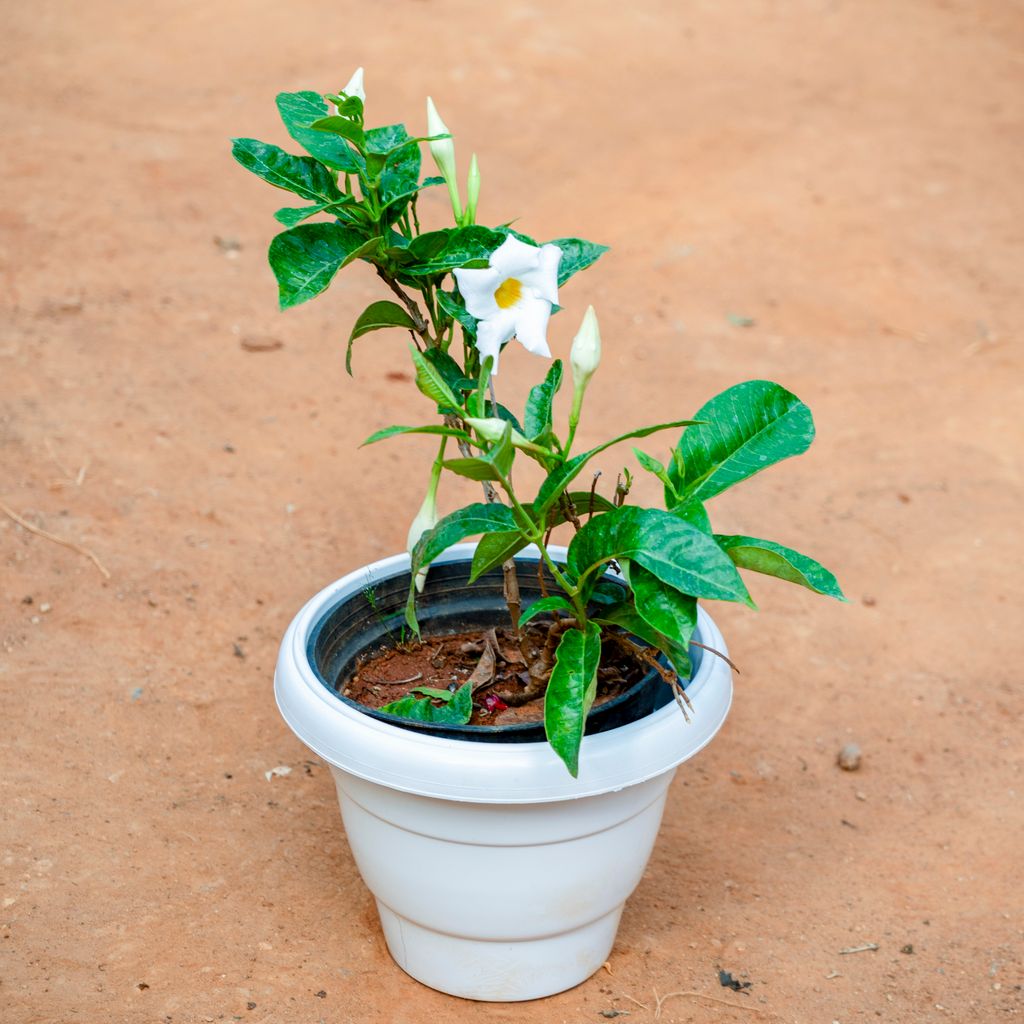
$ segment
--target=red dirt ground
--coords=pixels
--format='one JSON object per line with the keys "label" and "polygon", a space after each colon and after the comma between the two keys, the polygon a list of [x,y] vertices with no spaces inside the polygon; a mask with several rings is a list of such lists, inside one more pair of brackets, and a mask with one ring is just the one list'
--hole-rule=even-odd
{"label": "red dirt ground", "polygon": [[[1021,461],[1022,100],[1024,13],[998,0],[550,3],[403,0],[387,3],[38,3],[7,6],[0,69],[3,123],[2,293],[9,311],[0,334],[0,500],[29,522],[91,548],[112,574],[0,516],[0,715],[0,1020],[42,1022],[584,1022],[619,1007],[633,1024],[656,1020],[656,993],[695,992],[663,1002],[660,1021],[884,1022],[1002,1021],[1022,1012]],[[813,407],[821,436],[812,451],[719,500],[716,524],[796,544],[836,570],[853,601],[847,607],[768,580],[752,581],[762,612],[714,607],[741,668],[734,711],[717,742],[679,773],[648,873],[626,911],[609,969],[569,993],[524,1006],[467,1004],[422,988],[394,967],[344,841],[329,773],[292,738],[272,703],[271,678],[277,640],[304,598],[347,570],[400,549],[424,484],[431,443],[408,438],[357,452],[362,437],[418,408],[399,338],[380,334],[360,343],[354,383],[343,374],[342,345],[354,316],[379,293],[371,275],[354,270],[318,301],[281,315],[265,255],[280,197],[232,163],[230,135],[287,141],[273,110],[276,90],[338,87],[363,63],[375,119],[417,122],[429,91],[457,136],[461,159],[480,153],[484,221],[514,218],[536,238],[581,233],[614,250],[566,290],[551,342],[563,356],[587,302],[598,304],[606,348],[581,442],[648,421],[654,408],[682,417],[730,382],[761,375],[786,383]],[[517,405],[542,365],[520,352],[502,363],[501,397]],[[865,751],[859,774],[839,772],[834,755],[851,739]],[[746,996],[719,987],[719,967],[754,983]],[[608,480],[631,455],[626,450],[601,461]],[[448,509],[473,494],[469,485],[442,494]],[[241,343],[270,337],[282,345],[254,353]],[[441,196],[424,215],[440,224]]]}

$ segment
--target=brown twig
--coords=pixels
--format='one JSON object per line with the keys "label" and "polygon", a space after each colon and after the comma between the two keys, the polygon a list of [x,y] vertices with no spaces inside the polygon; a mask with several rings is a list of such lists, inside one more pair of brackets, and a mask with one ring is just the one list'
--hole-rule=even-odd
{"label": "brown twig", "polygon": [[718,650],[704,644],[691,639],[690,643],[694,646],[714,654],[724,660],[737,674],[741,674],[737,665],[726,655]]}
{"label": "brown twig", "polygon": [[407,308],[414,325],[416,332],[429,342],[428,324],[423,318],[419,308],[415,301],[403,291],[395,281],[387,276],[379,266],[376,272]]}
{"label": "brown twig", "polygon": [[639,658],[658,672],[662,679],[671,689],[675,700],[688,724],[690,720],[688,710],[693,712],[693,706],[679,680],[678,675],[665,668],[650,649],[633,644],[625,635],[608,632],[607,636],[634,656]]}
{"label": "brown twig", "polygon": [[734,1003],[720,998],[695,991],[680,991],[668,993],[664,996],[658,996],[656,989],[655,994],[657,1002],[654,1017],[655,1021],[661,1018],[661,1007],[669,999],[675,997],[685,997],[702,999],[732,1008],[765,1015],[775,1016],[774,1012],[747,1005]]}
{"label": "brown twig", "polygon": [[91,560],[105,578],[110,580],[111,574],[92,551],[74,542],[55,535],[25,520],[4,503],[0,501],[0,511],[16,523],[33,534],[70,549]]}
{"label": "brown twig", "polygon": [[599,470],[594,473],[590,490],[590,495],[588,513],[588,520],[593,517],[594,511],[594,502],[597,483],[603,472]]}

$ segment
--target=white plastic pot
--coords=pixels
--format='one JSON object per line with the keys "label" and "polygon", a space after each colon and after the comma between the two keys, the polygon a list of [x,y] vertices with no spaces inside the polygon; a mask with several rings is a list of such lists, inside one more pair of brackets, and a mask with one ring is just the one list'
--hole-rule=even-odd
{"label": "white plastic pot", "polygon": [[[731,704],[732,676],[724,660],[696,651],[694,675],[686,689],[694,708],[688,725],[673,702],[634,723],[583,738],[578,779],[573,779],[547,743],[492,744],[422,735],[374,719],[340,701],[315,673],[308,656],[310,634],[327,611],[368,584],[409,572],[409,558],[403,553],[355,571],[322,591],[299,612],[283,638],[275,678],[275,693],[282,716],[302,741],[331,766],[346,832],[357,866],[377,903],[388,948],[398,965],[415,979],[443,992],[477,1000],[514,1001],[548,996],[583,982],[608,959],[624,904],[640,880],[652,849],[675,768],[703,748],[721,727]],[[725,644],[713,621],[700,609],[698,627],[700,642],[724,652]],[[456,545],[434,564],[471,559],[473,545]]]}

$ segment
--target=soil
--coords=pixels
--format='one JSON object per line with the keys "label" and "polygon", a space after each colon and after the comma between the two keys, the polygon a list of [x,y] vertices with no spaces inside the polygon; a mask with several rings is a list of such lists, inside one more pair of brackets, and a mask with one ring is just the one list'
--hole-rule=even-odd
{"label": "soil", "polygon": [[[531,656],[527,662],[513,631],[500,629],[489,635],[473,632],[426,639],[424,644],[390,648],[365,657],[343,687],[342,694],[370,708],[379,708],[408,695],[412,689],[424,687],[453,692],[474,676],[488,646],[496,653],[489,656],[490,671],[485,669],[474,683],[474,710],[469,725],[496,726],[543,721],[543,688],[534,697],[528,665],[538,658],[548,636],[548,626],[538,618],[537,626],[529,625],[522,630],[522,648]],[[643,663],[626,655],[619,646],[605,643],[602,648],[595,708],[617,697],[642,679],[648,669]]]}
{"label": "soil", "polygon": [[[103,566],[0,515],[0,1018],[5,1024],[266,1022],[276,1024],[581,1024],[622,1010],[620,1023],[923,1024],[1012,1021],[1023,1017],[1024,639],[1022,632],[1024,153],[1021,143],[1024,13],[1006,0],[556,1],[406,0],[365,4],[158,0],[150,4],[37,2],[5,5],[0,76],[4,131],[0,252],[0,502],[30,525],[90,550]],[[709,508],[718,531],[759,535],[801,548],[836,572],[851,600],[843,606],[777,580],[748,578],[760,611],[710,604],[740,670],[731,715],[717,739],[677,773],[648,870],[626,907],[608,968],[575,990],[526,1006],[464,1004],[419,986],[389,961],[372,899],[353,868],[328,767],[295,740],[274,705],[271,683],[279,638],[307,597],[351,569],[401,550],[429,477],[430,438],[406,437],[358,449],[372,429],[431,418],[414,388],[403,337],[380,331],[356,342],[353,381],[344,372],[344,346],[356,315],[383,294],[371,273],[343,271],[328,295],[282,315],[265,252],[286,200],[232,162],[228,137],[250,136],[290,146],[273,109],[277,89],[336,88],[361,63],[379,121],[415,119],[428,92],[455,133],[461,168],[476,151],[482,172],[481,217],[547,239],[581,234],[612,246],[602,261],[562,289],[550,347],[564,358],[588,302],[600,315],[604,353],[578,433],[580,447],[653,420],[689,416],[711,395],[743,377],[780,380],[813,408],[819,435],[812,449],[716,499]],[[547,363],[515,347],[502,358],[498,400],[518,409]],[[595,459],[603,495],[634,457],[626,444]],[[442,510],[477,499],[473,484],[444,480]],[[663,460],[675,435],[654,435],[638,445]],[[442,223],[440,188],[420,208],[424,223]],[[632,497],[657,502],[658,484],[640,474]],[[847,743],[862,749],[856,772],[835,763]],[[753,986],[739,994],[719,985],[719,969]]]}

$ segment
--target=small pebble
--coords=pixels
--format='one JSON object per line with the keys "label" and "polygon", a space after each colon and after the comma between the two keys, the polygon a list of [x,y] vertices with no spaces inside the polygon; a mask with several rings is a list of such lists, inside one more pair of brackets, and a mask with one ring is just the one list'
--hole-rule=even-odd
{"label": "small pebble", "polygon": [[859,801],[867,801],[867,795],[862,791],[855,791],[855,798]]}
{"label": "small pebble", "polygon": [[838,753],[837,758],[837,763],[840,768],[846,771],[856,771],[861,767],[862,755],[861,748],[855,743],[850,743],[843,746]]}
{"label": "small pebble", "polygon": [[43,602],[39,607],[39,611],[44,614],[50,612],[52,605],[48,602]]}
{"label": "small pebble", "polygon": [[913,945],[909,943],[901,947],[900,952],[904,954],[914,954],[914,949]]}

